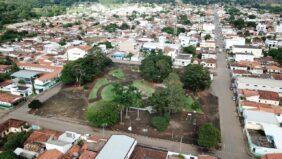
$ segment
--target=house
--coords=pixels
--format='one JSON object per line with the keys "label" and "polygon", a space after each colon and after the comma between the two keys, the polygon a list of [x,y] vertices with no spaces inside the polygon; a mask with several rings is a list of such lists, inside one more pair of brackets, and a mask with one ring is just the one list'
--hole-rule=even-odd
{"label": "house", "polygon": [[201,60],[200,64],[204,66],[203,67],[211,69],[215,69],[216,67],[216,60],[212,58],[208,58],[210,59],[205,59]]}
{"label": "house", "polygon": [[202,27],[203,30],[207,32],[211,32],[215,29],[215,25],[212,23],[204,23]]}
{"label": "house", "polygon": [[280,98],[278,93],[269,91],[251,90],[241,90],[241,93],[240,91],[239,96],[243,95],[241,96],[244,98],[246,99],[244,100],[260,103],[272,105],[279,106]]}
{"label": "house", "polygon": [[254,55],[254,58],[259,58],[263,57],[262,49],[258,47],[254,46],[242,45],[235,45],[233,46],[232,47],[232,52],[235,53],[250,53]]}
{"label": "house", "polygon": [[22,96],[14,95],[8,93],[0,92],[0,108],[12,108],[23,99]]}
{"label": "house", "polygon": [[87,45],[83,45],[83,46],[74,47],[70,48],[66,51],[66,59],[70,61],[72,61],[76,60],[80,58],[82,58],[87,54],[89,53],[92,48],[92,47]]}
{"label": "house", "polygon": [[255,78],[251,77],[239,77],[235,80],[235,84],[238,90],[239,89],[244,89],[257,90],[266,91],[270,91],[278,93],[281,98],[282,94],[282,82],[278,80],[270,79]]}
{"label": "house", "polygon": [[137,143],[136,139],[123,135],[112,135],[107,142],[103,148],[98,154],[96,157],[96,159],[109,159],[113,158],[118,159],[129,159]]}
{"label": "house", "polygon": [[4,137],[10,133],[12,133],[21,132],[26,130],[25,127],[26,124],[27,126],[27,123],[23,121],[15,119],[9,119],[3,123],[0,124],[0,137]]}
{"label": "house", "polygon": [[278,40],[276,40],[266,39],[265,42],[265,47],[268,48],[277,48],[278,46]]}
{"label": "house", "polygon": [[0,65],[0,73],[7,73],[11,71],[11,66],[9,65]]}
{"label": "house", "polygon": [[235,61],[239,62],[242,61],[254,61],[254,55],[250,53],[234,53],[234,57]]}
{"label": "house", "polygon": [[192,55],[190,54],[179,54],[174,58],[173,59],[173,63],[174,67],[178,67],[177,68],[186,66],[190,64],[192,59]]}
{"label": "house", "polygon": [[245,38],[241,37],[233,37],[231,38],[226,38],[225,41],[225,49],[230,49],[233,47],[231,46],[238,45],[236,46],[241,45],[245,45]]}
{"label": "house", "polygon": [[15,154],[21,158],[29,159],[33,159],[37,157],[38,155],[38,153],[36,152],[31,151],[20,148],[16,148],[14,151]]}
{"label": "house", "polygon": [[267,31],[267,29],[266,24],[258,23],[260,24],[257,24],[256,28],[257,32],[261,32],[266,33]]}
{"label": "house", "polygon": [[275,32],[278,33],[282,33],[282,23],[278,24],[275,26]]}
{"label": "house", "polygon": [[202,55],[201,59],[215,59],[216,61],[217,57],[217,56],[215,52],[213,51],[202,51],[201,54]]}
{"label": "house", "polygon": [[282,123],[282,117],[278,116],[273,113],[259,111],[253,110],[245,110],[243,111],[244,121],[245,125],[244,130],[246,134],[248,140],[250,152],[259,157],[267,154],[278,153],[282,153],[282,134],[281,136],[282,129],[280,126],[281,121]]}
{"label": "house", "polygon": [[51,42],[43,46],[43,52],[47,53],[48,54],[58,54],[61,50],[62,52],[62,48],[61,45],[55,42]]}
{"label": "house", "polygon": [[63,153],[55,149],[50,149],[52,150],[48,150],[39,155],[37,159],[61,159],[63,157]]}
{"label": "house", "polygon": [[270,65],[272,66],[266,66],[266,69],[268,73],[279,73],[277,74],[282,73],[282,68],[279,67],[274,65]]}

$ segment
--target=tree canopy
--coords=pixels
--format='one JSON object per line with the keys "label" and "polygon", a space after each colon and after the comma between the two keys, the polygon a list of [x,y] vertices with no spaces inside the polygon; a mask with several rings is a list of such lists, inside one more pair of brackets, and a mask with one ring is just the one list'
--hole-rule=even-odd
{"label": "tree canopy", "polygon": [[187,66],[186,65],[184,72],[184,77],[183,79],[185,88],[187,88],[195,92],[197,91],[206,89],[210,87],[211,82],[210,75],[209,71],[202,66],[202,65],[195,64],[191,64]]}
{"label": "tree canopy", "polygon": [[183,53],[195,55],[196,53],[196,48],[192,45],[191,45],[187,47],[183,47]]}
{"label": "tree canopy", "polygon": [[270,49],[268,53],[269,56],[273,57],[273,59],[277,60],[281,65],[282,63],[282,48],[277,48],[279,49]]}
{"label": "tree canopy", "polygon": [[76,83],[83,84],[91,81],[101,73],[108,66],[112,63],[112,61],[102,53],[98,52],[98,53],[87,55],[86,57],[73,61],[69,62],[65,65],[64,66],[61,75],[61,79],[63,83],[68,84],[72,84]]}
{"label": "tree canopy", "polygon": [[96,102],[95,106],[89,106],[87,111],[86,116],[90,124],[97,127],[104,127],[111,126],[118,122],[120,115],[119,117],[120,108],[116,103],[107,101],[101,101],[97,103]]}
{"label": "tree canopy", "polygon": [[219,130],[210,123],[208,123],[204,125],[200,128],[198,135],[199,134],[198,140],[198,144],[201,146],[208,148],[211,148],[217,146],[220,141],[220,134]]}
{"label": "tree canopy", "polygon": [[144,60],[142,60],[140,68],[141,74],[143,78],[149,81],[157,82],[161,82],[168,76],[171,71],[172,73],[172,62],[171,57],[163,55],[162,53],[151,53],[151,54],[147,56]]}

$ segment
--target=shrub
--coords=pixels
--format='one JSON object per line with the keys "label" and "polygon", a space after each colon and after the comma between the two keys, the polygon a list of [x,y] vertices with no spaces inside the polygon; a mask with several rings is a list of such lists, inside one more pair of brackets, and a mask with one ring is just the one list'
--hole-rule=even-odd
{"label": "shrub", "polygon": [[165,131],[169,124],[169,119],[168,117],[160,116],[156,116],[152,118],[151,123],[153,127],[157,129],[157,130],[161,132],[164,131]]}
{"label": "shrub", "polygon": [[21,132],[19,133],[9,134],[7,138],[7,142],[3,145],[4,150],[7,151],[12,151],[18,147],[22,147],[23,145],[23,144],[28,137],[30,133],[25,132]]}
{"label": "shrub", "polygon": [[29,108],[33,109],[37,109],[41,107],[42,106],[42,102],[40,100],[34,99],[36,100],[31,101],[28,105]]}

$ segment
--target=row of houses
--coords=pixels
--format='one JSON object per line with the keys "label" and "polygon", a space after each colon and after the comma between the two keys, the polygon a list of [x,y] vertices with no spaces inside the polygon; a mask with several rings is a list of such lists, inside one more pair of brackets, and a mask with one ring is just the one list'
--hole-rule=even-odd
{"label": "row of houses", "polygon": [[30,132],[30,134],[24,143],[22,147],[19,147],[14,150],[15,154],[20,157],[30,159],[77,159],[142,159],[146,158],[159,159],[172,159],[181,156],[186,159],[217,159],[211,156],[205,155],[201,155],[197,156],[189,154],[182,154],[174,152],[167,151],[162,149],[154,148],[143,146],[138,144],[136,139],[125,135],[113,135],[108,138],[102,137],[98,135],[91,135],[87,134],[83,135],[73,132],[68,131],[62,132],[57,131],[48,129],[38,129],[38,126],[31,125],[26,122],[14,119],[9,119],[0,125],[0,131],[1,137],[5,137],[11,133]]}

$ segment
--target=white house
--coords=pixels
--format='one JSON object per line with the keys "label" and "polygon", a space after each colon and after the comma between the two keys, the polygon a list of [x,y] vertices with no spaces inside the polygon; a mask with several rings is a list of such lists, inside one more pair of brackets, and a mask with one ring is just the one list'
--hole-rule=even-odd
{"label": "white house", "polygon": [[192,60],[192,55],[190,54],[179,54],[174,58],[173,59],[173,63],[174,67],[178,68],[186,66],[190,64]]}
{"label": "white house", "polygon": [[254,61],[254,55],[250,53],[234,53],[234,57],[235,61],[239,62],[240,61]]}
{"label": "white house", "polygon": [[241,45],[234,45],[232,48],[232,52],[235,53],[250,53],[254,55],[254,58],[259,58],[263,57],[262,49],[258,47],[253,46]]}
{"label": "white house", "polygon": [[214,52],[204,52],[200,53],[202,54],[202,59],[217,59],[217,54]]}
{"label": "white house", "polygon": [[207,32],[211,32],[215,29],[215,25],[212,23],[204,23],[203,26],[203,30]]}
{"label": "white house", "polygon": [[50,54],[58,54],[58,51],[59,53],[62,49],[61,45],[57,43],[53,42],[49,43],[45,45],[44,44],[43,50],[45,53]]}
{"label": "white house", "polygon": [[282,23],[275,25],[275,32],[278,33],[282,33]]}
{"label": "white house", "polygon": [[257,32],[261,32],[266,33],[267,31],[266,24],[258,23],[260,24],[257,24],[256,28]]}
{"label": "white house", "polygon": [[276,48],[278,45],[278,40],[276,40],[266,39],[265,42],[265,46],[268,48]]}
{"label": "white house", "polygon": [[225,41],[225,48],[227,49],[231,49],[232,46],[237,45],[245,45],[245,38],[241,37],[234,37],[232,38],[226,38]]}
{"label": "white house", "polygon": [[89,46],[81,46],[77,47],[71,48],[66,51],[66,56],[67,60],[72,61],[76,60],[80,58],[83,58],[91,49],[91,47]]}

